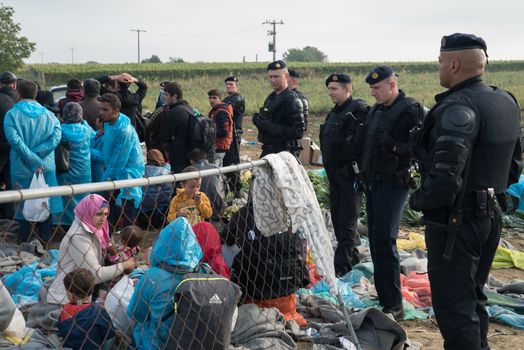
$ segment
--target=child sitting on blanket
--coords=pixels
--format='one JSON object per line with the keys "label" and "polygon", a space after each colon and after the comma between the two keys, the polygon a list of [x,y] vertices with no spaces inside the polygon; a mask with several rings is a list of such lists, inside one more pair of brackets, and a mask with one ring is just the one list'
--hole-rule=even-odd
{"label": "child sitting on blanket", "polygon": [[139,245],[143,238],[143,231],[139,227],[132,225],[123,228],[120,233],[120,239],[123,244],[119,245],[110,244],[107,251],[106,261],[108,265],[113,265],[125,261],[129,259],[137,256],[140,251]]}
{"label": "child sitting on blanket", "polygon": [[[201,181],[201,178],[192,179],[181,181],[182,188],[177,189],[177,194],[171,201],[167,219],[169,223],[179,217],[184,217],[189,221],[190,225],[194,225],[211,217],[213,212],[209,199],[204,192],[200,192]],[[198,171],[200,170],[194,166],[187,166],[182,173]]]}
{"label": "child sitting on blanket", "polygon": [[65,348],[79,349],[109,349],[114,341],[115,334],[110,317],[102,304],[98,302],[92,302],[92,296],[95,286],[95,279],[93,275],[89,270],[82,268],[76,268],[64,276],[64,285],[66,290],[69,303],[64,305],[60,317],[57,327],[63,339],[63,344]]}

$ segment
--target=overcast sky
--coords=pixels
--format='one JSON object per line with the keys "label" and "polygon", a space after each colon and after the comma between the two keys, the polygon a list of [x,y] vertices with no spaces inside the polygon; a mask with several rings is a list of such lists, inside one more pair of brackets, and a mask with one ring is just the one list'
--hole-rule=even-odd
{"label": "overcast sky", "polygon": [[137,34],[130,29],[146,30],[141,36],[141,59],[157,54],[164,62],[170,57],[178,57],[191,62],[241,62],[244,56],[247,61],[255,61],[257,53],[259,61],[271,61],[272,55],[267,49],[270,38],[267,33],[271,26],[261,24],[268,19],[283,20],[284,25],[277,25],[277,57],[281,58],[283,52],[290,48],[301,48],[308,45],[316,47],[327,55],[330,62],[391,61],[436,61],[441,35],[457,32],[475,33],[487,40],[489,59],[524,59],[524,1],[520,0],[333,0],[268,0],[262,1],[240,0],[86,0],[1,0],[4,5],[13,7],[15,11],[14,20],[22,25],[22,34],[37,44],[36,50],[28,62],[35,63],[48,62],[71,63],[73,46],[75,63],[94,61],[105,63],[137,62]]}

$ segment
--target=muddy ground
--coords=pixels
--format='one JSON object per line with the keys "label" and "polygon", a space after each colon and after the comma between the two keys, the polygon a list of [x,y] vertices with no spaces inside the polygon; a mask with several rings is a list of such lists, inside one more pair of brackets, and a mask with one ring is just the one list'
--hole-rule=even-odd
{"label": "muddy ground", "polygon": [[[422,344],[423,349],[433,350],[442,349],[442,338],[435,320],[431,319],[425,320],[402,321],[400,323],[407,333],[409,338]],[[503,325],[491,322],[489,333],[489,342],[492,349],[501,350],[514,350],[524,348],[524,331]],[[501,280],[508,283],[515,279],[524,280],[524,270],[514,269],[506,269],[492,270],[492,275]],[[325,116],[310,117],[308,128],[305,136],[309,137],[318,144],[319,125],[324,121]],[[244,132],[243,137],[247,142],[256,141],[257,137],[257,130],[251,122],[251,118],[246,117],[244,121]],[[261,150],[259,145],[242,144],[241,147],[241,156],[246,156],[253,160],[258,160]],[[521,251],[524,251],[524,237],[516,235],[506,232],[503,237]],[[318,166],[308,166],[305,168],[318,168]]]}

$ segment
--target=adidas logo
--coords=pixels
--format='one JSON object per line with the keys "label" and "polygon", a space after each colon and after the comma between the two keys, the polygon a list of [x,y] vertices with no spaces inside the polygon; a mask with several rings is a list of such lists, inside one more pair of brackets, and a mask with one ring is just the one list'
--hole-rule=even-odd
{"label": "adidas logo", "polygon": [[212,304],[222,304],[222,301],[217,294],[215,294],[209,299],[209,303]]}

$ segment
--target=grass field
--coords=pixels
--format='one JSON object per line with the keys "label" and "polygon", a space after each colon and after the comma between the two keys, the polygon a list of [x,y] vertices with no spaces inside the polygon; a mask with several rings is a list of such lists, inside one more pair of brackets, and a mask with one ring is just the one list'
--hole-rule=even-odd
{"label": "grass field", "polygon": [[[257,110],[271,90],[266,79],[265,69],[266,63],[179,63],[177,64],[92,64],[62,65],[58,64],[38,65],[30,65],[18,72],[21,77],[39,81],[43,86],[48,87],[65,83],[72,78],[84,79],[105,74],[115,74],[126,72],[144,79],[150,88],[144,103],[145,110],[153,110],[159,91],[158,83],[163,80],[177,80],[181,82],[184,90],[185,98],[196,108],[202,112],[208,112],[207,91],[214,88],[223,89],[225,76],[232,74],[239,76],[241,93],[245,97],[247,114],[250,115]],[[325,87],[325,79],[332,72],[346,72],[353,78],[354,95],[373,103],[368,86],[364,81],[365,75],[374,67],[382,63],[289,63],[290,67],[298,70],[302,76],[299,89],[305,93],[309,100],[311,114],[325,114],[332,106]],[[444,90],[439,86],[436,62],[389,62],[400,75],[399,85],[409,96],[414,97],[430,108],[434,103],[434,95]],[[498,86],[512,92],[524,104],[524,61],[498,61],[489,63],[485,79],[488,84]]]}

